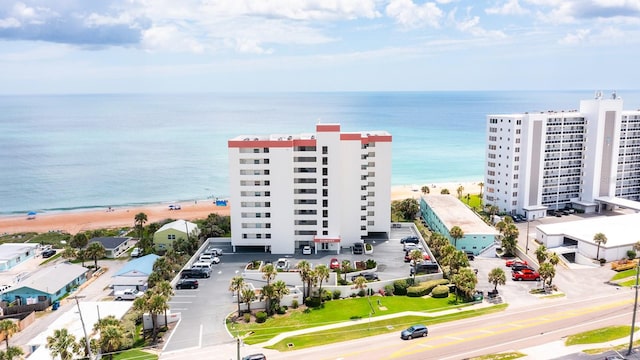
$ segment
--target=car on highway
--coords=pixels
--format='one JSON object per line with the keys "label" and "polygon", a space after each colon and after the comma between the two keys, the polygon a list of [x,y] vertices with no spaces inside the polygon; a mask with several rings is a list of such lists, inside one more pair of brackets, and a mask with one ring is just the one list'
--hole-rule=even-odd
{"label": "car on highway", "polygon": [[401,339],[406,340],[410,340],[417,337],[424,337],[428,335],[428,329],[425,325],[419,324],[418,325],[414,325],[402,331],[400,335]]}
{"label": "car on highway", "polygon": [[265,360],[267,359],[265,355],[261,353],[257,353],[259,354],[254,354],[248,355],[243,357],[242,360]]}
{"label": "car on highway", "polygon": [[401,239],[400,242],[402,244],[409,243],[418,244],[419,242],[419,238],[416,236],[409,236]]}
{"label": "car on highway", "polygon": [[303,247],[302,252],[303,255],[310,255],[312,254],[312,250],[310,246],[307,245]]}
{"label": "car on highway", "polygon": [[539,281],[540,279],[540,275],[537,271],[530,269],[523,269],[521,270],[512,272],[512,279],[515,281],[521,281],[525,280],[532,281]]}
{"label": "car on highway", "polygon": [[340,261],[336,258],[332,258],[330,261],[329,265],[330,269],[340,269],[341,265]]}
{"label": "car on highway", "polygon": [[368,281],[375,281],[379,280],[378,275],[377,273],[373,272],[364,272],[357,275],[352,276],[350,280],[354,281],[359,277],[363,277]]}
{"label": "car on highway", "polygon": [[517,259],[512,259],[506,260],[505,265],[505,266],[510,267],[511,267],[518,264],[528,265],[527,261],[526,260],[522,260],[515,258]]}
{"label": "car on highway", "polygon": [[199,285],[198,281],[194,279],[184,278],[178,281],[176,285],[176,289],[196,289],[200,286]]}

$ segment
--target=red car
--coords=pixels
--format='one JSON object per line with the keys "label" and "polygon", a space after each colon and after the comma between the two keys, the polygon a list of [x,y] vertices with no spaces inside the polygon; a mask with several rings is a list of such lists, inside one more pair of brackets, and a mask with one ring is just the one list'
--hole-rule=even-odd
{"label": "red car", "polygon": [[329,264],[330,269],[339,269],[341,265],[338,259],[336,258],[332,258],[330,261],[330,266]]}
{"label": "red car", "polygon": [[507,260],[505,264],[508,267],[510,267],[514,265],[528,265],[528,264],[526,260],[514,259],[510,259],[512,260]]}
{"label": "red car", "polygon": [[538,281],[540,280],[540,276],[538,272],[534,270],[528,269],[521,269],[523,270],[513,272],[512,274],[512,278],[515,282],[515,280],[520,281],[525,280]]}

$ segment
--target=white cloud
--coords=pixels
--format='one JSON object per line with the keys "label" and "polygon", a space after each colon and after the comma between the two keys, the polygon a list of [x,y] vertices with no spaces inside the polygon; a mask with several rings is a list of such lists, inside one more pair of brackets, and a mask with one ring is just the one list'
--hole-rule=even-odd
{"label": "white cloud", "polygon": [[591,29],[580,29],[575,32],[570,34],[567,34],[564,38],[559,41],[560,44],[569,45],[576,45],[587,41],[591,33]]}
{"label": "white cloud", "polygon": [[470,14],[471,8],[467,8],[467,12],[466,17],[462,20],[456,20],[456,9],[452,10],[448,15],[448,20],[461,32],[470,34],[475,37],[483,37],[499,39],[507,37],[505,33],[501,31],[493,30],[487,30],[480,26],[480,20],[479,16],[471,16]]}
{"label": "white cloud", "polygon": [[491,8],[488,8],[484,11],[488,14],[505,15],[520,15],[527,14],[528,10],[521,7],[518,0],[509,0],[500,6],[496,6]]}
{"label": "white cloud", "polygon": [[135,19],[128,13],[123,12],[115,16],[111,16],[103,15],[95,13],[91,13],[88,17],[84,18],[84,25],[91,27],[97,27],[107,25],[122,25],[135,24]]}
{"label": "white cloud", "polygon": [[440,19],[444,16],[442,11],[434,2],[428,2],[421,5],[417,5],[411,0],[391,0],[386,9],[386,14],[397,22],[397,23],[406,28],[418,28],[426,26],[437,28],[440,26]]}
{"label": "white cloud", "polygon": [[21,22],[16,19],[12,17],[9,18],[1,19],[0,20],[0,28],[14,28],[19,27],[21,26]]}
{"label": "white cloud", "polygon": [[201,53],[205,50],[204,46],[194,39],[186,36],[174,26],[157,26],[146,30],[143,32],[142,47],[148,50],[160,50],[174,52],[184,52]]}

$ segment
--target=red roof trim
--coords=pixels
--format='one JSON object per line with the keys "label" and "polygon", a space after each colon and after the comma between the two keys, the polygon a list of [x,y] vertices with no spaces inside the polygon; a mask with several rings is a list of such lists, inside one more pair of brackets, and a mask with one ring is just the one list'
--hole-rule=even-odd
{"label": "red roof trim", "polygon": [[334,124],[330,125],[326,124],[320,124],[316,125],[316,132],[339,132],[340,130],[340,125],[338,124]]}
{"label": "red roof trim", "polygon": [[357,133],[342,133],[344,134],[340,134],[340,140],[344,140],[346,141],[353,140],[357,140],[357,141],[361,140],[362,136],[361,134]]}
{"label": "red roof trim", "polygon": [[284,148],[293,146],[293,141],[289,140],[245,140],[228,140],[228,148]]}

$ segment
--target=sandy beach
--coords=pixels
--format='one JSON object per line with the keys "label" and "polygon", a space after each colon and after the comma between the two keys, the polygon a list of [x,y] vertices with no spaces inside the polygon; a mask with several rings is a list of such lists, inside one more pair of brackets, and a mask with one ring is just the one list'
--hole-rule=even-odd
{"label": "sandy beach", "polygon": [[[34,219],[27,219],[27,215],[9,216],[0,216],[0,235],[28,232],[42,233],[52,231],[60,231],[75,234],[79,232],[103,228],[110,228],[133,227],[135,215],[141,212],[145,213],[148,219],[147,224],[167,219],[177,219],[192,220],[206,218],[209,214],[214,213],[221,215],[229,215],[229,207],[216,206],[211,200],[203,200],[195,202],[180,202],[181,210],[169,210],[168,204],[160,204],[136,207],[128,207],[85,211],[75,211],[37,214]],[[479,182],[450,182],[448,183],[431,183],[396,186],[392,187],[391,196],[392,200],[400,200],[408,198],[418,199],[422,194],[421,189],[424,185],[429,187],[430,194],[440,194],[441,190],[446,188],[453,196],[457,195],[456,189],[462,185],[464,189],[463,194],[480,194]]]}

